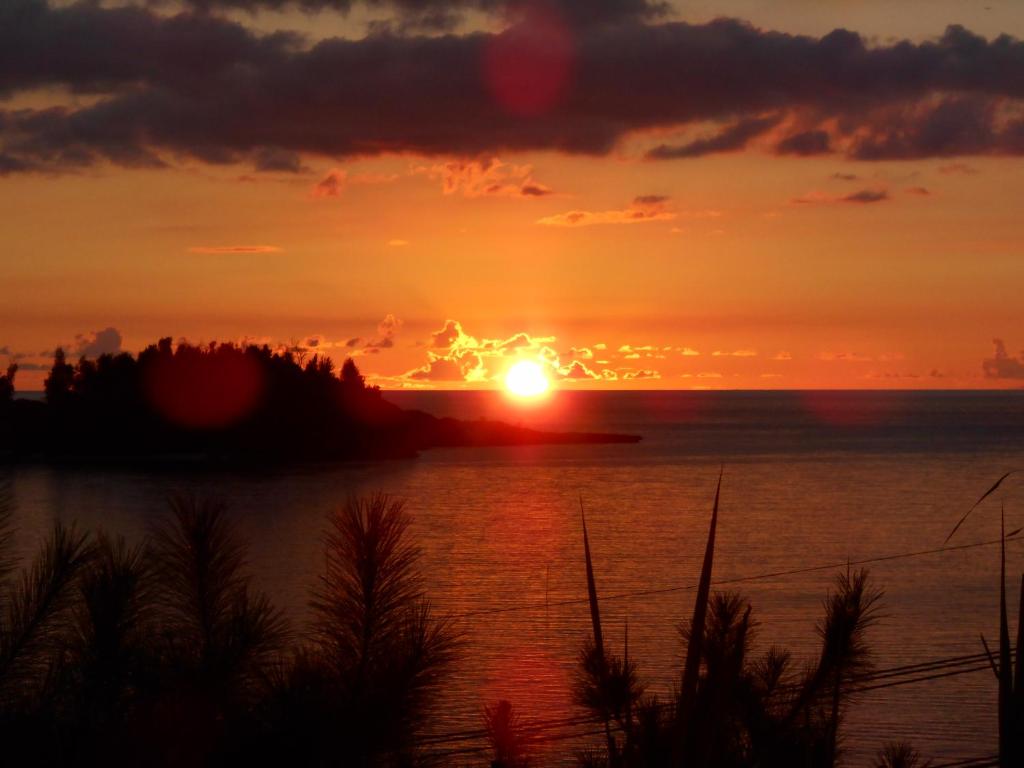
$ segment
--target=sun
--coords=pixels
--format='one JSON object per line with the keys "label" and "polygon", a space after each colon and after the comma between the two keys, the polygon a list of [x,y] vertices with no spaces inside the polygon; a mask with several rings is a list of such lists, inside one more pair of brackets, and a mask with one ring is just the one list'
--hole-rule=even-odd
{"label": "sun", "polygon": [[505,375],[505,388],[512,395],[523,398],[531,398],[538,397],[546,393],[550,387],[550,383],[540,364],[527,360],[522,360],[511,366]]}

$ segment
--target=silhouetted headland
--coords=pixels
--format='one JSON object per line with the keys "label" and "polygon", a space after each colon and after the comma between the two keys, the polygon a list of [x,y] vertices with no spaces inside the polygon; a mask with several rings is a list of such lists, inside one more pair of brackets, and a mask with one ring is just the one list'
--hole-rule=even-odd
{"label": "silhouetted headland", "polygon": [[36,402],[14,398],[15,365],[0,380],[0,459],[81,463],[150,463],[271,464],[321,460],[403,458],[432,447],[495,446],[637,442],[640,437],[621,434],[541,431],[496,421],[438,418],[419,410],[404,410],[384,399],[378,386],[368,386],[353,360],[347,359],[338,372],[330,358],[316,354],[307,360],[291,351],[275,351],[266,345],[211,344],[199,346],[164,338],[135,355],[124,353],[69,363],[59,348],[45,383],[45,400]]}

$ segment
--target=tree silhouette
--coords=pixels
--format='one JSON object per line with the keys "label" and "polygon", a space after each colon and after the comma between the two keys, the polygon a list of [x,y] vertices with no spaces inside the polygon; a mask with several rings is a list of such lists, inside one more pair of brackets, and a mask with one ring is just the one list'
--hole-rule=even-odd
{"label": "tree silhouette", "polygon": [[15,391],[15,377],[18,370],[18,366],[15,362],[8,365],[5,375],[0,375],[0,407],[12,401]]}
{"label": "tree silhouette", "polygon": [[331,358],[319,354],[300,360],[292,349],[272,349],[267,345],[219,343],[196,345],[166,337],[137,354],[106,354],[69,364],[63,349],[58,349],[45,384],[46,404],[21,401],[0,410],[0,448],[9,453],[62,461],[165,462],[170,458],[210,464],[266,464],[332,459],[413,457],[421,449],[439,446],[598,442],[636,442],[631,436],[546,433],[491,421],[462,421],[436,418],[420,411],[405,411],[383,399],[379,387],[367,385],[354,360],[346,359],[338,373]]}
{"label": "tree silhouette", "polygon": [[54,352],[54,361],[49,374],[44,382],[44,386],[47,402],[57,407],[67,401],[74,384],[74,367],[66,361],[66,357],[63,348],[59,347]]}

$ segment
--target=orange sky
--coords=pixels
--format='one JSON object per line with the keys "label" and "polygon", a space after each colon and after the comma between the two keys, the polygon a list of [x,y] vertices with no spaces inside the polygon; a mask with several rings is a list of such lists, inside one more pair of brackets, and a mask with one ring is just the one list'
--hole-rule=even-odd
{"label": "orange sky", "polygon": [[[852,150],[787,156],[777,148],[798,119],[788,114],[738,148],[673,159],[647,159],[644,154],[661,144],[680,146],[713,136],[744,116],[627,131],[608,151],[569,154],[556,147],[448,151],[298,152],[301,167],[255,171],[251,156],[213,161],[156,146],[165,167],[142,168],[107,157],[77,168],[47,166],[0,175],[0,286],[0,355],[20,362],[19,389],[40,388],[47,352],[60,343],[75,352],[133,351],[167,334],[196,341],[254,339],[324,351],[338,361],[352,353],[370,379],[384,386],[489,386],[520,356],[547,361],[559,387],[898,388],[1016,387],[1024,384],[1024,268],[1019,212],[1024,183],[1016,150],[1003,148],[852,160]],[[954,21],[985,37],[1024,34],[1024,8],[1013,3],[749,2],[692,3],[651,24],[736,16],[763,28],[819,36],[838,26],[862,33],[871,45],[936,39]],[[318,38],[362,38],[368,11],[358,8],[346,18],[329,9],[310,16],[294,11],[226,15],[254,30],[296,29]],[[96,85],[75,94],[54,81],[23,86],[14,78],[0,112],[87,107],[111,95]],[[500,20],[472,10],[455,33],[501,28]],[[569,101],[584,74],[574,73],[557,99]],[[14,137],[5,147],[19,162],[27,156]],[[1006,349],[997,359],[993,339],[1005,339]]]}

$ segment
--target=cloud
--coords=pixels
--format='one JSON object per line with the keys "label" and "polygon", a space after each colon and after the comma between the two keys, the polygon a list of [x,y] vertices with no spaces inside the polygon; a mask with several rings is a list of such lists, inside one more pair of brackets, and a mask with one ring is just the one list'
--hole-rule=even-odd
{"label": "cloud", "polygon": [[535,223],[547,226],[572,227],[617,224],[633,224],[676,219],[678,214],[668,209],[666,197],[655,195],[637,196],[630,205],[623,209],[597,211],[575,210],[542,218]]}
{"label": "cloud", "polygon": [[906,193],[911,195],[920,196],[930,196],[931,193],[930,190],[925,187],[921,186],[914,186],[906,189]]}
{"label": "cloud", "polygon": [[818,360],[828,362],[846,362],[863,363],[872,361],[872,357],[853,352],[821,352],[817,357]]}
{"label": "cloud", "polygon": [[832,152],[830,135],[827,131],[816,129],[793,134],[779,141],[775,146],[775,150],[778,154],[806,156],[825,154]]}
{"label": "cloud", "polygon": [[371,172],[363,172],[352,174],[342,168],[333,168],[319,181],[314,185],[310,191],[311,196],[315,198],[330,198],[339,197],[347,186],[354,185],[373,185],[390,183],[400,178],[398,174],[387,174]]}
{"label": "cloud", "polygon": [[840,198],[840,202],[867,204],[875,203],[888,200],[889,196],[887,190],[881,190],[865,189]]}
{"label": "cloud", "polygon": [[573,380],[598,380],[602,379],[602,375],[590,369],[584,364],[578,360],[572,362],[567,366],[558,369],[558,372],[562,378]]}
{"label": "cloud", "polygon": [[556,341],[555,336],[535,336],[525,332],[519,332],[503,338],[485,338],[469,335],[458,320],[448,319],[441,328],[431,333],[426,341],[427,363],[408,372],[399,378],[415,381],[450,381],[483,382],[493,380],[503,374],[511,359],[531,359],[546,365],[554,376],[581,378],[584,372],[570,362],[563,366],[558,352],[549,345]]}
{"label": "cloud", "polygon": [[318,198],[338,197],[344,188],[347,176],[347,172],[342,169],[332,169],[329,173],[320,180],[312,189],[312,196]]}
{"label": "cloud", "polygon": [[750,357],[754,357],[758,355],[757,351],[752,349],[738,349],[733,351],[721,351],[717,350],[711,353],[713,357],[722,357],[724,356],[745,358]]}
{"label": "cloud", "polygon": [[394,339],[402,325],[402,321],[393,314],[388,313],[382,321],[377,325],[377,336],[366,343],[365,348],[372,349],[386,349],[394,347]]}
{"label": "cloud", "polygon": [[409,241],[402,239],[395,238],[388,241],[387,245],[391,247],[404,247],[410,245]]}
{"label": "cloud", "polygon": [[627,344],[619,346],[618,351],[622,358],[628,360],[632,360],[644,358],[657,359],[667,359],[667,353],[674,350],[671,346],[662,347],[655,345],[643,345],[635,346]]}
{"label": "cloud", "polygon": [[193,246],[188,248],[189,253],[218,255],[223,254],[257,254],[276,253],[281,251],[282,249],[276,246],[268,245],[229,245],[225,246]]}
{"label": "cloud", "polygon": [[375,355],[395,347],[398,334],[403,325],[403,321],[390,312],[377,324],[376,333],[371,336],[355,336],[342,340],[332,341],[321,335],[315,335],[303,344],[305,348],[320,351],[332,348],[344,349],[347,356],[356,357],[366,355]]}
{"label": "cloud", "polygon": [[772,357],[772,360],[779,361],[790,361],[794,358],[791,353],[787,351],[780,351]]}
{"label": "cloud", "polygon": [[939,172],[945,175],[952,175],[956,174],[963,175],[974,175],[980,172],[977,168],[961,162],[954,162],[939,167]]}
{"label": "cloud", "polygon": [[971,94],[946,97],[938,100],[881,109],[871,116],[849,147],[848,154],[857,160],[902,160],[932,157],[992,154],[1003,155],[1024,155],[1024,119],[1021,115],[1020,104],[1009,104],[1005,100],[985,94]]}
{"label": "cloud", "polygon": [[[348,14],[355,7],[364,6],[374,10],[383,9],[391,14],[392,20],[374,22],[373,29],[382,33],[422,29],[431,30],[446,30],[454,28],[467,12],[475,11],[504,17],[526,3],[506,0],[181,0],[186,5],[204,11],[213,9],[257,11],[263,9],[276,10],[289,7],[300,8],[305,11],[333,10]],[[666,13],[669,4],[650,0],[547,0],[546,5],[566,23],[572,26],[634,22],[658,18]]]}
{"label": "cloud", "polygon": [[485,160],[454,160],[438,164],[416,166],[412,171],[441,181],[443,195],[459,194],[472,198],[489,196],[530,198],[551,195],[551,189],[533,179],[532,165],[513,165],[502,162],[499,158],[493,157]]}
{"label": "cloud", "polygon": [[726,126],[714,135],[701,138],[679,146],[660,145],[648,151],[647,155],[648,159],[663,159],[692,158],[714,153],[739,150],[745,148],[749,141],[773,128],[779,121],[779,116],[745,118]]}
{"label": "cloud", "polygon": [[638,370],[626,370],[621,373],[620,378],[625,380],[661,379],[661,374],[657,370],[649,369],[640,369]]}
{"label": "cloud", "polygon": [[815,191],[793,199],[794,204],[805,205],[847,203],[852,204],[871,204],[890,200],[887,190],[881,189],[864,189],[847,195],[837,196]]}
{"label": "cloud", "polygon": [[428,342],[429,347],[437,349],[450,349],[457,346],[468,346],[476,344],[476,340],[466,334],[463,330],[460,321],[449,319],[445,323],[441,329],[432,333]]}
{"label": "cloud", "polygon": [[301,156],[296,152],[285,150],[275,147],[263,147],[254,152],[253,161],[255,170],[262,172],[280,172],[296,174],[301,173],[307,170],[302,163]]}
{"label": "cloud", "polygon": [[115,355],[121,352],[123,339],[120,331],[113,327],[109,327],[90,333],[76,335],[72,355],[82,357],[95,358],[105,354]]}
{"label": "cloud", "polygon": [[[656,5],[640,0],[561,0],[556,6],[569,21],[571,74],[562,98],[541,114],[515,115],[497,105],[480,67],[487,49],[516,35],[537,38],[528,25],[505,30],[425,36],[392,32],[311,42],[293,33],[261,33],[223,15],[203,12],[162,15],[145,6],[12,0],[0,4],[0,92],[8,96],[37,91],[88,93],[92,97],[48,106],[0,110],[0,173],[66,172],[106,163],[132,168],[158,168],[189,161],[213,164],[248,162],[295,167],[294,156],[351,157],[398,153],[469,158],[535,149],[602,156],[616,150],[625,136],[718,123],[724,128],[704,141],[711,149],[768,115],[779,115],[800,133],[827,131],[834,151],[862,159],[1024,154],[1024,43],[1006,34],[990,40],[953,25],[938,39],[872,45],[854,32],[840,29],[818,37],[763,30],[736,20],[720,19],[704,24],[660,21]],[[439,0],[399,0],[380,7],[413,17],[452,19]],[[193,0],[192,7],[274,7],[281,0]],[[498,10],[498,0],[464,0],[455,10]],[[351,8],[349,0],[301,0],[299,6]]]}
{"label": "cloud", "polygon": [[996,379],[1024,379],[1024,353],[1019,357],[1015,357],[1008,354],[1003,340],[996,337],[993,341],[995,348],[994,356],[983,361],[982,366],[985,377]]}
{"label": "cloud", "polygon": [[483,381],[485,377],[481,359],[477,355],[470,353],[461,353],[454,355],[438,355],[429,352],[429,361],[423,366],[406,373],[403,377],[414,381],[451,382],[458,381],[462,382]]}

